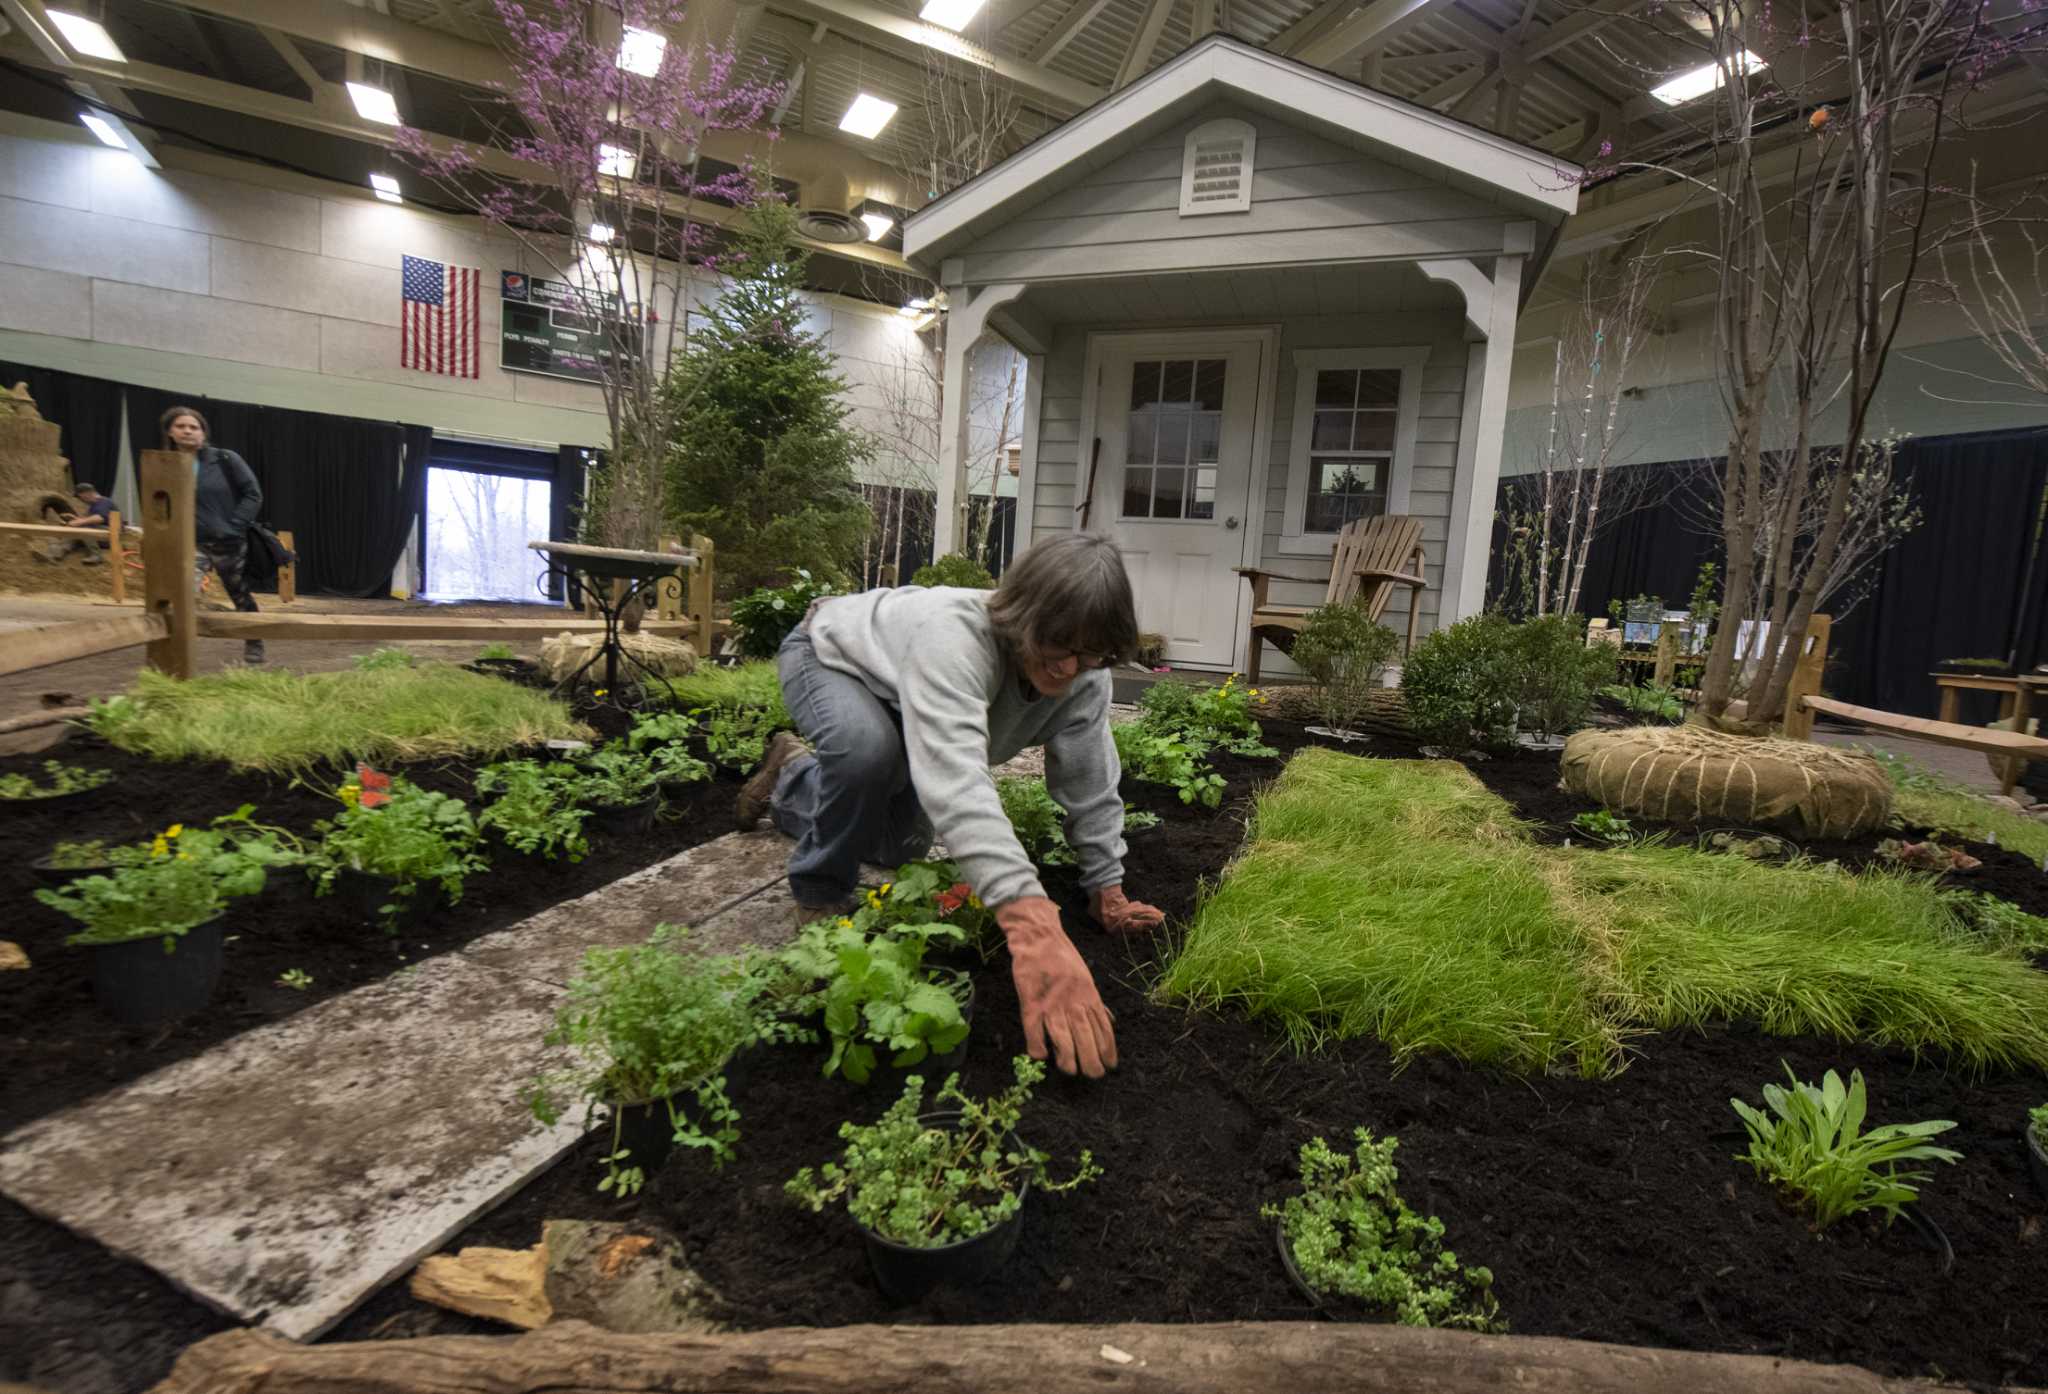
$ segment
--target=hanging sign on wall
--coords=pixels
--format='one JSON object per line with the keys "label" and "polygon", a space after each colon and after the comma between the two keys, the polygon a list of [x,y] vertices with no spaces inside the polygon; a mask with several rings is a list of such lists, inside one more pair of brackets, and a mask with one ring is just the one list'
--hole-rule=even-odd
{"label": "hanging sign on wall", "polygon": [[614,351],[639,352],[638,306],[628,308],[617,294],[601,294],[587,288],[507,270],[500,275],[502,304],[499,365],[506,370],[593,382],[600,381],[600,361]]}

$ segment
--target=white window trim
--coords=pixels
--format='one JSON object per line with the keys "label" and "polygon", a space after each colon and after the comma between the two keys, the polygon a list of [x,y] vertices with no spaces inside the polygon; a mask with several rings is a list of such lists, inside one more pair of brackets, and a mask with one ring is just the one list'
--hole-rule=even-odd
{"label": "white window trim", "polygon": [[1425,346],[1298,350],[1293,355],[1296,389],[1290,440],[1286,500],[1278,551],[1286,555],[1327,556],[1333,554],[1337,533],[1305,533],[1300,525],[1305,513],[1312,438],[1316,373],[1326,369],[1396,369],[1400,371],[1394,445],[1387,484],[1387,513],[1406,514],[1409,510],[1423,371],[1431,350]]}

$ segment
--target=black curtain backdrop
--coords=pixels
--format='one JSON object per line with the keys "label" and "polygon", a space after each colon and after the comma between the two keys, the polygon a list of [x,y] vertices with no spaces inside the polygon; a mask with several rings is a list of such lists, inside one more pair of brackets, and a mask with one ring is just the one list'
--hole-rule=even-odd
{"label": "black curtain backdrop", "polygon": [[[2032,430],[1910,440],[1901,446],[1898,461],[1923,513],[1921,524],[1885,555],[1862,600],[1832,629],[1826,691],[1843,700],[1909,715],[1936,716],[1939,702],[1930,675],[1934,663],[1958,657],[2010,657],[2027,669],[2048,660],[2048,542],[2040,537],[2044,492],[2048,492],[2048,431]],[[1630,466],[1651,472],[1651,495],[1660,502],[1625,516],[1599,536],[1590,551],[1579,610],[1591,616],[1607,615],[1609,602],[1643,594],[1661,597],[1673,609],[1686,605],[1702,562],[1719,559],[1720,540],[1706,533],[1697,497],[1700,464]],[[1527,506],[1537,482],[1520,475],[1500,484],[1489,592],[1498,598],[1506,534],[1498,513]],[[1987,694],[1979,705],[1966,699],[1961,719],[1980,723],[1996,716],[1996,698]]]}
{"label": "black curtain backdrop", "polygon": [[[588,470],[602,464],[603,452],[572,445],[562,445],[558,447],[550,495],[550,540],[572,542],[577,540]],[[563,595],[564,583],[560,575],[550,573],[547,578],[547,593],[551,599],[564,600],[573,607],[580,608],[582,603],[580,588],[571,584],[568,596]]]}
{"label": "black curtain backdrop", "polygon": [[[265,494],[262,521],[274,530],[292,530],[299,561],[299,588],[304,592],[375,598],[388,594],[391,575],[423,505],[430,429],[222,400],[129,385],[125,390],[134,450],[160,447],[159,417],[171,405],[190,405],[208,418],[211,444],[237,452],[250,466]],[[252,552],[251,580],[257,585],[274,585],[274,571]],[[406,449],[412,438],[421,442],[417,450]]]}
{"label": "black curtain backdrop", "polygon": [[0,389],[10,390],[17,383],[25,382],[43,418],[61,426],[61,452],[69,458],[73,483],[91,482],[111,499],[117,474],[123,388],[118,383],[63,371],[0,361]]}

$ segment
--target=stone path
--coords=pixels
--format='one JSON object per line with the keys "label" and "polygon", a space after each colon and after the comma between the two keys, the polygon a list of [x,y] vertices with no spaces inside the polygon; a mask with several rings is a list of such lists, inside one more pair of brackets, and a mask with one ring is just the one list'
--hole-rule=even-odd
{"label": "stone path", "polygon": [[773,832],[721,837],[442,956],[253,1032],[0,1138],[0,1194],[153,1269],[209,1306],[294,1339],[311,1340],[554,1162],[581,1137],[581,1113],[548,1129],[532,1120],[520,1096],[529,1080],[560,1062],[540,1044],[561,991],[586,946],[640,943],[659,922],[701,924],[705,948],[784,942],[794,931],[783,874],[789,843]]}

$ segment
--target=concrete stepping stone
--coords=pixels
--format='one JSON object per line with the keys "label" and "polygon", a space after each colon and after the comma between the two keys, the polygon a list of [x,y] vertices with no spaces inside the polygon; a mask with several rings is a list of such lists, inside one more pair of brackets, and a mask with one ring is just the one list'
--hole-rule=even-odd
{"label": "concrete stepping stone", "polygon": [[[565,982],[588,945],[640,943],[659,921],[706,922],[781,887],[789,843],[769,834],[728,834],[520,924],[254,1031],[0,1138],[0,1191],[32,1211],[153,1268],[181,1289],[227,1314],[298,1340],[313,1339],[555,1161],[582,1136],[581,1112],[548,1129],[533,1120],[521,1096],[533,1076],[565,1062],[541,1044]],[[758,915],[723,920],[720,935],[737,944]]]}

